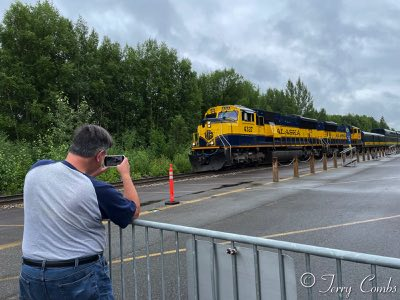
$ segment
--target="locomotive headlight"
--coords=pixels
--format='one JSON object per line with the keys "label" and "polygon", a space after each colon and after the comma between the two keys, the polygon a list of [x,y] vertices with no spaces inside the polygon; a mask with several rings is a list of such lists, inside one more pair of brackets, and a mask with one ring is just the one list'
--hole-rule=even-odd
{"label": "locomotive headlight", "polygon": [[210,128],[211,126],[211,122],[209,120],[207,123],[207,127]]}
{"label": "locomotive headlight", "polygon": [[192,146],[195,146],[196,144],[197,143],[192,143]]}
{"label": "locomotive headlight", "polygon": [[213,145],[214,145],[214,141],[211,141],[210,144]]}

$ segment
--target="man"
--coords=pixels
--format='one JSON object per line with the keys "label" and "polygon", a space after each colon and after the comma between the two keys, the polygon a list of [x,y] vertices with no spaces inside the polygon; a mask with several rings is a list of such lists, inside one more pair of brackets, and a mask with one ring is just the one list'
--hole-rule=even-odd
{"label": "man", "polygon": [[62,161],[41,160],[34,164],[26,175],[24,187],[24,230],[22,247],[23,257],[20,279],[20,299],[113,299],[112,288],[107,264],[102,254],[105,248],[106,237],[102,219],[109,219],[124,229],[140,212],[140,200],[130,175],[130,166],[127,157],[117,168],[123,183],[124,193],[122,194],[110,185],[94,178],[108,169],[102,165],[108,148],[112,147],[112,138],[104,128],[94,125],[84,125],[76,130],[66,159]]}

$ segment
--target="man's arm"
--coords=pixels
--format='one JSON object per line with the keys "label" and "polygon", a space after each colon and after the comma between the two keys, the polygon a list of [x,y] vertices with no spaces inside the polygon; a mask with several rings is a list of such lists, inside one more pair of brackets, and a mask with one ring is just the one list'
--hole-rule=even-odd
{"label": "man's arm", "polygon": [[134,218],[138,218],[140,213],[141,208],[140,199],[132,180],[130,173],[130,166],[128,158],[125,157],[125,158],[121,164],[117,166],[117,170],[119,171],[123,184],[124,192],[124,197],[131,201],[135,203],[136,207]]}

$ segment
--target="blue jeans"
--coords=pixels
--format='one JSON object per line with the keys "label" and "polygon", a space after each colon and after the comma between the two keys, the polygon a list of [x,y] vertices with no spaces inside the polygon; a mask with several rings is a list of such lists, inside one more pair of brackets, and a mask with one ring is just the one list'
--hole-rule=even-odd
{"label": "blue jeans", "polygon": [[109,275],[109,268],[104,258],[100,257],[98,261],[73,267],[46,268],[34,267],[22,264],[21,272],[19,282],[21,300],[37,300],[54,299],[58,300],[65,299],[114,299],[112,291],[112,286]]}

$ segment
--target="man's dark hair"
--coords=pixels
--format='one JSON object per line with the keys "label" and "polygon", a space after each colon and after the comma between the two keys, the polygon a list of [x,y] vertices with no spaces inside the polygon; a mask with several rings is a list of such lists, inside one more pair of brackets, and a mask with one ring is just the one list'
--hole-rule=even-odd
{"label": "man's dark hair", "polygon": [[102,150],[106,150],[112,146],[112,138],[106,129],[96,125],[88,124],[89,125],[84,125],[76,129],[73,137],[72,144],[69,149],[69,152],[84,157],[91,157],[95,156],[98,152]]}

